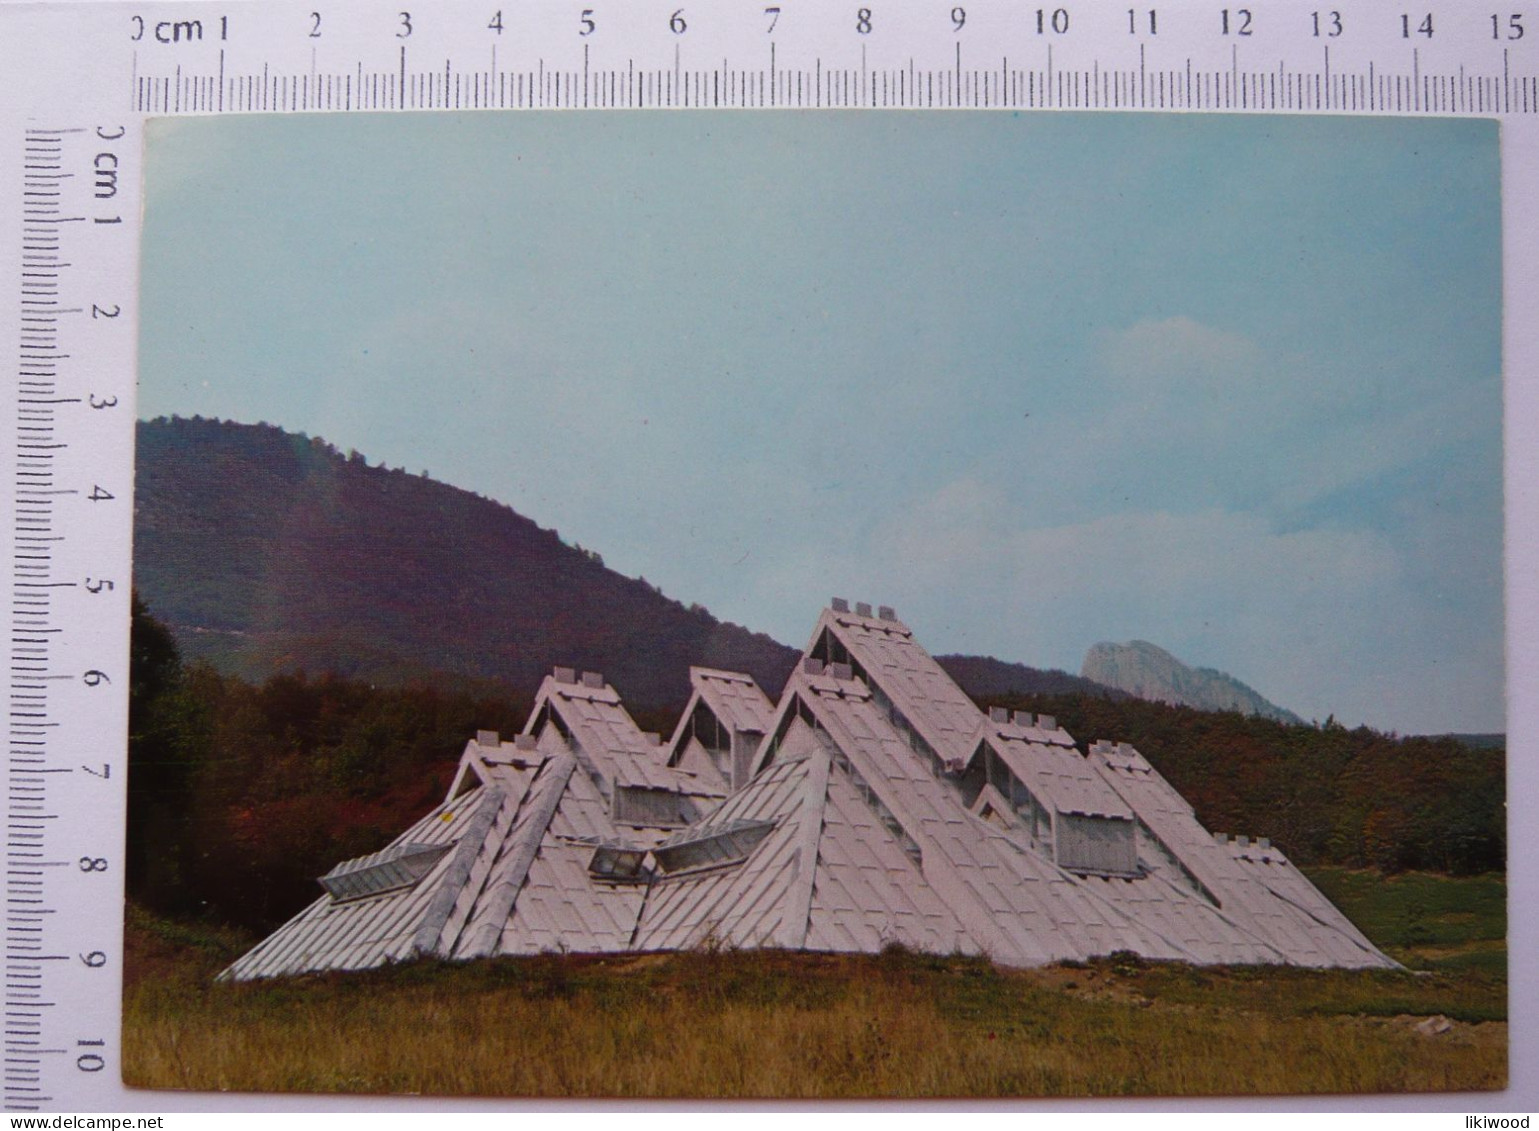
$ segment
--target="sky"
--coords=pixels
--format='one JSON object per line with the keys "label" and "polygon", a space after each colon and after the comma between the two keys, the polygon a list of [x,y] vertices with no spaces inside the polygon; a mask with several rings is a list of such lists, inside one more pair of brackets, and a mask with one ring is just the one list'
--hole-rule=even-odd
{"label": "sky", "polygon": [[1193,665],[1223,669],[1299,715],[1410,733],[1504,731],[1500,170],[1495,122],[1457,120],[827,111],[288,116],[154,121],[147,141],[138,412],[273,423],[499,500],[678,599],[800,647],[830,596],[893,605],[931,653],[970,653],[1077,672],[1091,643],[1148,639]]}

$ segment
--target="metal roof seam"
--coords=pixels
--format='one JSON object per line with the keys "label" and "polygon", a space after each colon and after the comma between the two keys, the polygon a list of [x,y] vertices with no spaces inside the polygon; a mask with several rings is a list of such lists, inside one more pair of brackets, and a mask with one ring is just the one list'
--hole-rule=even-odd
{"label": "metal roof seam", "polygon": [[440,934],[447,921],[460,890],[468,878],[471,865],[484,840],[503,801],[504,795],[500,789],[488,788],[484,792],[472,822],[456,849],[447,874],[442,881],[427,914],[413,935],[413,947],[418,953],[431,954],[437,950]]}

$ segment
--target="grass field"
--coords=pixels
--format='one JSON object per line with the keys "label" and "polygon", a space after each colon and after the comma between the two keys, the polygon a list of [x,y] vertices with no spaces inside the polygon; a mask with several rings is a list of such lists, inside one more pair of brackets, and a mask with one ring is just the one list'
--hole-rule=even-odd
{"label": "grass field", "polygon": [[[601,958],[553,955],[456,965],[426,962],[373,972],[237,985],[213,984],[211,975],[252,940],[130,912],[123,1071],[129,1085],[207,1090],[393,1092],[537,1096],[895,1097],[1378,1092],[1498,1089],[1505,1085],[1507,1060],[1504,886],[1500,878],[1384,877],[1322,869],[1311,875],[1340,906],[1412,970],[1356,972],[1147,964],[1125,956],[1027,971],[998,969],[984,960],[890,952],[875,957],[772,952],[692,953]],[[1452,1029],[1432,1037],[1418,1030],[1417,1021],[1436,1014],[1452,1019]]]}

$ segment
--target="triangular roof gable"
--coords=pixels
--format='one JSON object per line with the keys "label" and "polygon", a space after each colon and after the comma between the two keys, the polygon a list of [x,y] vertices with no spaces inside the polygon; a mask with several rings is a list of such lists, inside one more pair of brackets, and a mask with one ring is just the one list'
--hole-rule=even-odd
{"label": "triangular roof gable", "polygon": [[915,750],[861,681],[809,674],[804,668],[793,674],[788,690],[796,690],[819,726],[826,731],[843,758],[835,762],[836,774],[846,761],[858,787],[920,849],[923,875],[959,920],[973,947],[1009,964],[1036,964],[1062,958],[1084,958],[1125,948],[1156,958],[1191,959],[1180,938],[1135,920],[1101,894],[1098,882],[1085,882],[1016,843],[1013,837],[963,809],[960,794],[930,773],[923,754]]}
{"label": "triangular roof gable", "polygon": [[641,950],[697,946],[707,942],[736,946],[773,946],[831,951],[872,952],[893,941],[939,953],[984,951],[933,887],[898,835],[889,829],[855,780],[836,764],[842,756],[831,737],[799,710],[787,716],[775,760],[715,814],[691,831],[692,836],[747,820],[773,820],[775,830],[739,865],[653,883],[634,945]]}
{"label": "triangular roof gable", "polygon": [[911,630],[886,608],[877,616],[827,607],[821,614],[806,655],[832,662],[849,662],[881,698],[888,702],[944,764],[966,759],[972,752],[984,718],[975,704],[915,639]]}
{"label": "triangular roof gable", "polygon": [[713,712],[729,729],[761,733],[767,728],[774,706],[749,674],[692,666],[690,670],[691,683],[701,698],[707,702]]}
{"label": "triangular roof gable", "polygon": [[804,656],[783,689],[781,696],[767,727],[764,738],[755,757],[751,778],[756,777],[779,759],[780,745],[792,721],[799,715],[810,722],[812,716],[802,701],[802,696],[798,689],[798,675],[812,666]]}
{"label": "triangular roof gable", "polygon": [[609,786],[622,785],[689,793],[699,792],[699,785],[691,775],[667,766],[662,746],[640,730],[624,706],[618,692],[594,673],[582,673],[581,678],[568,670],[557,669],[559,674],[545,677],[540,687],[524,733],[537,736],[552,721],[569,741],[578,760],[605,779]]}
{"label": "triangular roof gable", "polygon": [[[921,758],[892,726],[865,683],[854,678],[808,671],[805,665],[792,673],[786,695],[794,693],[837,750],[836,766],[844,771],[881,822],[911,853],[917,851],[919,871],[929,886],[946,893],[945,902],[974,949],[1011,963],[1039,964],[1060,957],[1088,957],[1074,950],[1060,953],[1031,924],[1010,922],[980,898],[971,881],[984,877],[969,875],[977,863],[978,838],[950,825],[953,818],[971,819],[952,798],[936,795],[937,782],[917,760]],[[1035,878],[1044,879],[1057,870],[1047,865]],[[986,847],[982,848],[991,865],[998,863]],[[1038,914],[1039,925],[1049,925],[1049,916]],[[987,828],[982,821],[976,821],[977,831]]]}
{"label": "triangular roof gable", "polygon": [[698,738],[692,735],[686,735],[682,747],[676,755],[671,757],[669,764],[682,772],[693,775],[701,790],[725,796],[732,791],[730,783],[714,762],[711,754]]}
{"label": "triangular roof gable", "polygon": [[520,735],[511,741],[502,739],[496,731],[478,731],[475,737],[467,742],[456,771],[445,797],[446,804],[478,785],[488,784],[491,780],[488,767],[499,764],[519,766],[523,763],[536,764],[544,759],[545,754],[537,750],[532,736]]}
{"label": "triangular roof gable", "polygon": [[692,665],[689,670],[692,690],[691,695],[667,744],[667,765],[682,768],[697,711],[703,707],[720,725],[725,733],[765,734],[775,714],[775,708],[750,675]]}

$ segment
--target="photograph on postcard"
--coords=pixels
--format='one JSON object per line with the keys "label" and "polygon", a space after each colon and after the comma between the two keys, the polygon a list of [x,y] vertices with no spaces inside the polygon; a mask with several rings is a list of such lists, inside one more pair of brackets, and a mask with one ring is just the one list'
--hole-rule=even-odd
{"label": "photograph on postcard", "polygon": [[147,126],[137,436],[124,1077],[134,1087],[214,1090],[637,1097],[1036,1096],[1429,1092],[1501,1089],[1507,1080],[1500,160],[1495,122],[1158,114],[536,112],[161,119]]}

